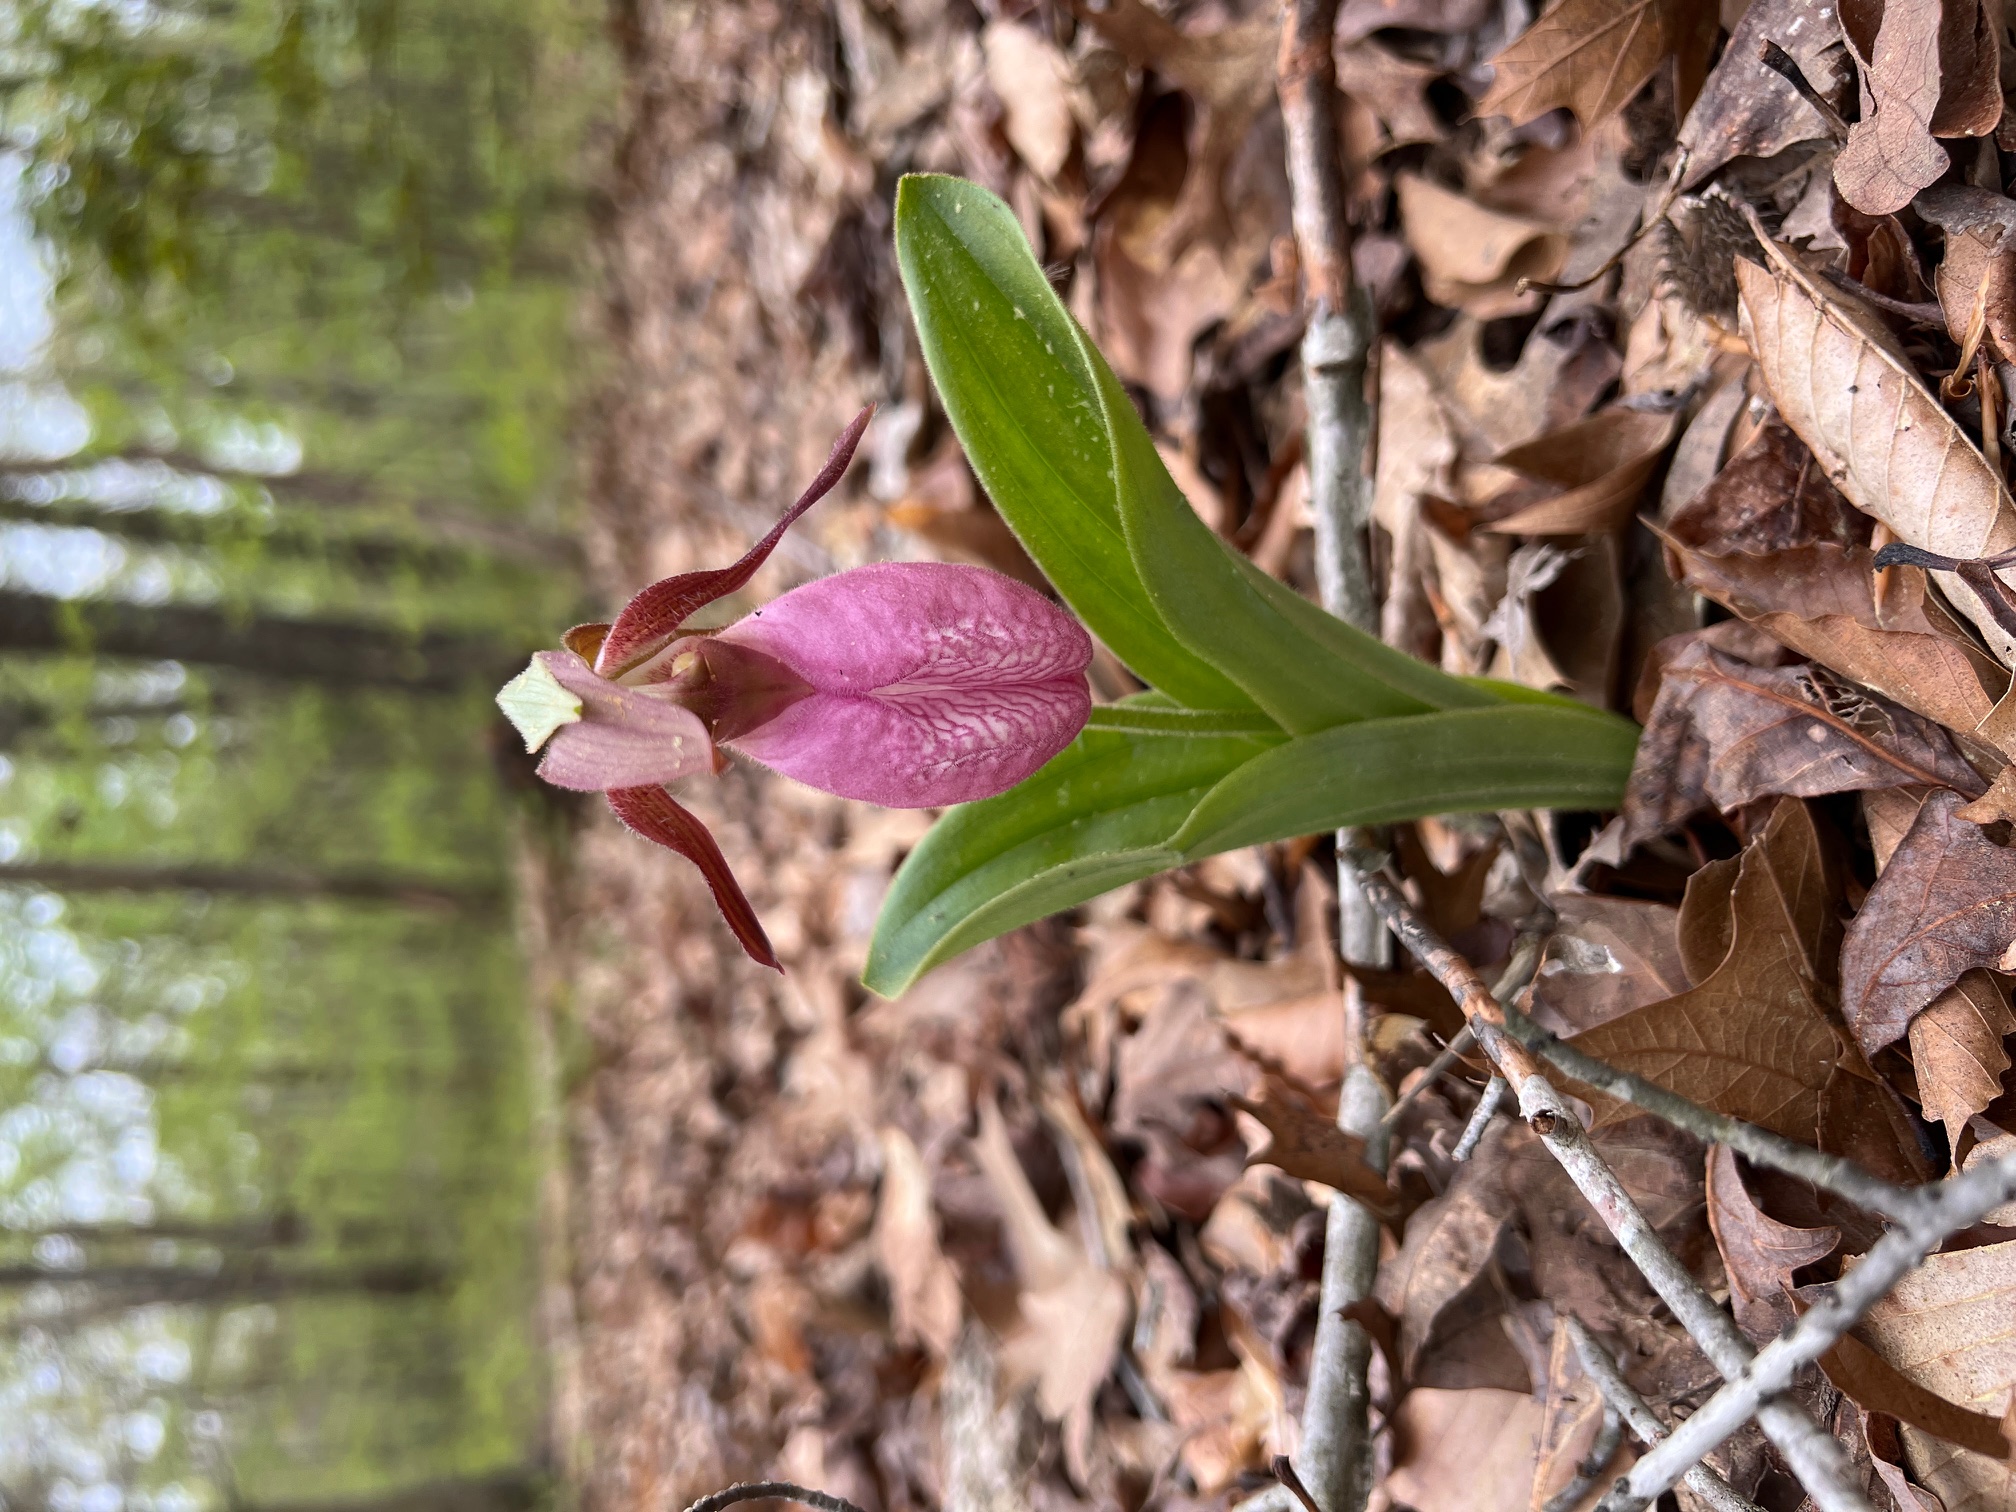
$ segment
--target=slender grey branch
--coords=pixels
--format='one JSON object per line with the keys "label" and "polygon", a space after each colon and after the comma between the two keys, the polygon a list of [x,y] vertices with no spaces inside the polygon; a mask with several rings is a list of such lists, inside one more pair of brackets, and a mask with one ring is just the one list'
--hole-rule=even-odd
{"label": "slender grey branch", "polygon": [[[1298,1462],[1299,1475],[1323,1512],[1359,1512],[1370,1493],[1372,1465],[1368,1375],[1373,1343],[1363,1327],[1345,1315],[1348,1308],[1370,1295],[1378,1264],[1379,1222],[1363,1204],[1334,1193],[1327,1211],[1323,1273]],[[1338,1126],[1364,1140],[1364,1160],[1383,1172],[1387,1163],[1389,1131],[1381,1120],[1387,1092],[1375,1073],[1359,1058],[1348,1067],[1339,1100]],[[1355,992],[1355,983],[1346,983],[1346,992]]]}
{"label": "slender grey branch", "polygon": [[1470,1159],[1509,1091],[1509,1085],[1502,1076],[1494,1075],[1487,1084],[1451,1156],[1453,1163],[1464,1163]]}
{"label": "slender grey branch", "polygon": [[[1406,1089],[1387,1112],[1384,1121],[1392,1125],[1420,1094],[1451,1069],[1475,1044],[1474,1034],[1466,1022],[1414,1083]],[[1540,934],[1523,934],[1516,942],[1506,968],[1492,988],[1493,995],[1502,1002],[1509,1001],[1529,983],[1537,970],[1545,939]]]}
{"label": "slender grey branch", "polygon": [[1581,1502],[1614,1457],[1621,1441],[1622,1431],[1621,1417],[1615,1406],[1606,1402],[1601,1423],[1589,1451],[1577,1465],[1574,1476],[1545,1504],[1543,1512],[1570,1512]]}
{"label": "slender grey branch", "polygon": [[[1316,522],[1316,570],[1322,603],[1333,615],[1377,635],[1378,608],[1362,538],[1370,515],[1369,456],[1374,417],[1367,391],[1367,363],[1376,335],[1376,317],[1353,281],[1347,187],[1343,169],[1333,40],[1339,0],[1290,0],[1284,12],[1276,75],[1286,141],[1293,225],[1309,303],[1302,353],[1311,503]],[[1337,1194],[1329,1205],[1319,1315],[1296,1470],[1321,1512],[1361,1512],[1370,1494],[1372,1465],[1368,1379],[1372,1340],[1344,1311],[1370,1293],[1378,1257],[1378,1222],[1363,1205]],[[1346,1070],[1336,1120],[1342,1129],[1365,1140],[1365,1160],[1383,1171],[1387,1159],[1386,1089],[1363,1059],[1362,999],[1356,981],[1345,981]],[[1391,962],[1391,940],[1361,896],[1348,866],[1338,865],[1339,951],[1349,965],[1384,969]]]}
{"label": "slender grey branch", "polygon": [[1801,1369],[1816,1362],[1937,1245],[2016,1195],[2016,1153],[1979,1164],[1944,1183],[1915,1216],[1891,1229],[1831,1291],[1762,1351],[1624,1477],[1600,1505],[1600,1512],[1637,1512],[1674,1483],[1686,1467],[1702,1459],[1756,1412],[1758,1402],[1786,1389]]}
{"label": "slender grey branch", "polygon": [[[1570,1314],[1563,1319],[1585,1371],[1609,1405],[1618,1412],[1634,1434],[1649,1447],[1655,1447],[1668,1436],[1668,1430],[1624,1378],[1609,1352],[1579,1320]],[[1684,1475],[1682,1482],[1714,1512],[1762,1512],[1756,1505],[1736,1492],[1724,1479],[1705,1464],[1696,1463]]]}
{"label": "slender grey branch", "polygon": [[1509,1005],[1506,1009],[1507,1030],[1523,1045],[1564,1074],[1621,1101],[1631,1103],[1708,1142],[1726,1144],[1749,1160],[1808,1181],[1865,1209],[1899,1222],[1919,1214],[1925,1201],[1920,1193],[1883,1180],[1847,1158],[1826,1154],[1756,1126],[1715,1112],[1637,1075],[1616,1068],[1566,1043]]}
{"label": "slender grey branch", "polygon": [[[1365,896],[1397,937],[1458,1001],[1479,1043],[1510,1084],[1522,1114],[1646,1280],[1726,1380],[1738,1378],[1754,1354],[1748,1340],[1668,1248],[1586,1134],[1566,1098],[1544,1077],[1529,1051],[1509,1033],[1505,1010],[1485,987],[1470,964],[1427,925],[1383,871],[1385,857],[1350,851]],[[1781,1385],[1751,1403],[1744,1416],[1754,1415],[1822,1512],[1869,1512],[1869,1506],[1838,1443],[1820,1426],[1780,1395]]]}

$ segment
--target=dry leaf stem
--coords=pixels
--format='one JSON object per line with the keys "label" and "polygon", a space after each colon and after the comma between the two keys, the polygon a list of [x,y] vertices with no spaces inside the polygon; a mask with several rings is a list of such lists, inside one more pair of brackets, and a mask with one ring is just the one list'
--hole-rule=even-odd
{"label": "dry leaf stem", "polygon": [[[1579,1319],[1567,1314],[1563,1320],[1585,1371],[1604,1398],[1643,1443],[1653,1448],[1666,1439],[1669,1431],[1645,1401],[1629,1386],[1611,1355]],[[1687,1470],[1682,1482],[1714,1512],[1762,1512],[1756,1505],[1736,1492],[1723,1478],[1707,1466],[1698,1462]]]}
{"label": "dry leaf stem", "polygon": [[1661,1444],[1634,1466],[1599,1506],[1599,1512],[1638,1512],[1670,1487],[1686,1469],[1715,1448],[1758,1411],[1758,1403],[1787,1388],[1801,1369],[1818,1361],[1939,1244],[2016,1195],[2016,1153],[1981,1163],[1944,1183],[1922,1205],[1918,1213],[1887,1232],[1832,1290],[1751,1360]]}
{"label": "dry leaf stem", "polygon": [[[1457,1000],[1480,1045],[1512,1086],[1521,1114],[1597,1213],[1622,1249],[1727,1382],[1743,1376],[1754,1355],[1748,1340],[1667,1246],[1588,1137],[1569,1102],[1544,1076],[1532,1054],[1511,1035],[1503,1009],[1470,965],[1426,924],[1384,872],[1386,857],[1359,850],[1350,854],[1364,895],[1397,937]],[[1780,1395],[1783,1383],[1753,1400],[1738,1423],[1753,1415],[1822,1512],[1868,1512],[1869,1505],[1840,1446],[1825,1429]],[[1669,1485],[1699,1454],[1675,1467]]]}

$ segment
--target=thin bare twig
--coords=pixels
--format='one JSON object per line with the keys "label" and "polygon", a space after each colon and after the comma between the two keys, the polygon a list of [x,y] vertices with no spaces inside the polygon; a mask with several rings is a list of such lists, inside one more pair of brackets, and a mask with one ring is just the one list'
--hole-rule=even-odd
{"label": "thin bare twig", "polygon": [[[1649,1447],[1655,1447],[1668,1436],[1668,1430],[1624,1378],[1609,1352],[1579,1320],[1571,1315],[1563,1319],[1585,1371],[1609,1405],[1617,1411],[1636,1436]],[[1714,1512],[1762,1512],[1755,1504],[1738,1494],[1724,1479],[1705,1464],[1696,1463],[1684,1475],[1682,1482]]]}
{"label": "thin bare twig", "polygon": [[1760,50],[1759,58],[1764,65],[1780,75],[1823,121],[1832,139],[1838,143],[1844,141],[1848,134],[1848,125],[1827,99],[1812,85],[1795,59],[1776,40],[1767,40]]}
{"label": "thin bare twig", "polygon": [[1600,1512],[1636,1512],[1670,1487],[1686,1468],[1708,1454],[1756,1412],[1758,1402],[1786,1389],[1801,1369],[1816,1362],[1936,1246],[2016,1195],[2016,1153],[1981,1163],[1942,1184],[1917,1215],[1887,1232],[1831,1291],[1761,1351],[1664,1442],[1636,1464],[1600,1505]]}
{"label": "thin bare twig", "polygon": [[[1383,872],[1386,857],[1361,851],[1351,854],[1364,894],[1388,927],[1457,1000],[1485,1052],[1509,1082],[1524,1117],[1667,1307],[1727,1381],[1737,1378],[1754,1355],[1748,1340],[1672,1253],[1589,1139],[1566,1099],[1541,1072],[1531,1053],[1509,1033],[1504,1011],[1466,960],[1437,936]],[[1838,1443],[1818,1424],[1776,1393],[1762,1396],[1751,1410],[1822,1512],[1869,1512],[1869,1506]]]}
{"label": "thin bare twig", "polygon": [[[1284,12],[1276,78],[1286,140],[1293,224],[1309,307],[1301,353],[1307,425],[1307,461],[1316,538],[1316,572],[1322,604],[1334,615],[1376,635],[1379,607],[1362,538],[1370,517],[1373,408],[1368,392],[1368,362],[1376,337],[1376,316],[1353,279],[1347,185],[1343,168],[1333,39],[1339,0],[1291,0]],[[1298,1460],[1301,1482],[1322,1512],[1361,1512],[1372,1488],[1368,1374],[1372,1348],[1370,1337],[1345,1311],[1369,1295],[1378,1259],[1378,1221],[1363,1205],[1337,1194],[1330,1202],[1319,1310]],[[1381,1171],[1386,1163],[1385,1088],[1363,1057],[1363,998],[1354,978],[1344,982],[1346,1069],[1336,1121],[1343,1130],[1364,1140],[1364,1159]],[[1384,969],[1391,961],[1391,940],[1341,862],[1338,868],[1339,949],[1350,965]]]}
{"label": "thin bare twig", "polygon": [[1621,1441],[1622,1433],[1621,1417],[1614,1406],[1606,1402],[1602,1420],[1589,1451],[1576,1467],[1574,1476],[1545,1504],[1543,1512],[1571,1512],[1585,1497],[1614,1457]]}
{"label": "thin bare twig", "polygon": [[1450,1155],[1453,1163],[1464,1163],[1470,1159],[1509,1092],[1509,1085],[1502,1076],[1494,1075],[1487,1084],[1457,1144]]}
{"label": "thin bare twig", "polygon": [[[1452,1068],[1458,1060],[1474,1047],[1474,1035],[1466,1023],[1430,1064],[1423,1075],[1404,1091],[1385,1115],[1384,1122],[1392,1125],[1418,1096]],[[1492,988],[1493,993],[1502,1003],[1522,991],[1536,973],[1545,940],[1541,934],[1523,934],[1516,942],[1506,968]]]}
{"label": "thin bare twig", "polygon": [[843,1498],[824,1492],[781,1481],[736,1484],[696,1500],[684,1512],[716,1512],[741,1502],[755,1500],[790,1500],[828,1512],[861,1512],[860,1508]]}
{"label": "thin bare twig", "polygon": [[1917,1213],[1923,1204],[1921,1194],[1878,1177],[1847,1158],[1823,1153],[1772,1132],[1716,1112],[1637,1075],[1615,1068],[1563,1041],[1509,1005],[1505,1009],[1508,1033],[1565,1075],[1621,1101],[1631,1103],[1708,1142],[1726,1144],[1751,1161],[1805,1180],[1869,1211],[1900,1222]]}

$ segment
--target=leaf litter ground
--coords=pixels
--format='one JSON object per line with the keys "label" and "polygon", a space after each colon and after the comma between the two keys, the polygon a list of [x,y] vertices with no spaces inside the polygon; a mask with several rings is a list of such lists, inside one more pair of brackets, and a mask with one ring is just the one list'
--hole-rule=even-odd
{"label": "leaf litter ground", "polygon": [[[1375,554],[1388,641],[1453,671],[1511,677],[1636,715],[1648,729],[1624,812],[1428,821],[1391,837],[1417,908],[1489,978],[1538,917],[1550,924],[1528,1011],[1612,1064],[1904,1183],[1970,1164],[2016,1141],[2007,981],[2016,907],[2012,605],[1993,557],[2016,543],[2005,473],[2016,234],[1989,4],[1562,3],[1522,30],[1476,0],[1346,0],[1337,27],[1359,272],[1383,319]],[[1383,1187],[1330,1122],[1344,1061],[1328,839],[1220,856],[982,947],[885,1003],[856,986],[878,900],[923,820],[853,807],[743,767],[695,799],[771,928],[787,977],[754,971],[715,922],[698,876],[594,819],[534,892],[566,1068],[567,1189],[549,1205],[569,1254],[548,1317],[561,1354],[555,1446],[590,1507],[674,1507],[732,1480],[779,1474],[869,1508],[1225,1507],[1270,1484],[1269,1462],[1298,1443],[1331,1187],[1369,1198],[1388,1218],[1375,1297],[1355,1314],[1373,1336],[1378,1498],[1420,1511],[1540,1507],[1569,1487],[1604,1424],[1568,1320],[1592,1330],[1661,1419],[1684,1417],[1719,1380],[1523,1124],[1500,1115],[1465,1162],[1452,1158],[1482,1090],[1481,1064],[1461,1059],[1408,1101]],[[1314,591],[1295,353],[1301,308],[1266,5],[836,3],[615,9],[628,72],[604,242],[614,363],[588,466],[600,508],[589,539],[606,600],[740,550],[862,401],[885,404],[853,477],[767,569],[757,596],[862,560],[940,555],[1040,581],[975,484],[927,387],[888,241],[894,177],[913,168],[966,174],[1007,198],[1067,301],[1120,372],[1198,514],[1270,573]],[[1953,1238],[1797,1388],[1848,1448],[1875,1506],[2016,1508],[1991,1430],[2011,1407],[2016,1212]],[[1874,1216],[1583,1089],[1598,1145],[1665,1239],[1758,1341],[1773,1335],[1875,1242]],[[1444,990],[1412,965],[1365,975],[1376,1069],[1409,1089],[1462,1021]],[[1783,1466],[1752,1427],[1714,1461],[1759,1506],[1799,1505]],[[1102,698],[1131,685],[1102,661]]]}

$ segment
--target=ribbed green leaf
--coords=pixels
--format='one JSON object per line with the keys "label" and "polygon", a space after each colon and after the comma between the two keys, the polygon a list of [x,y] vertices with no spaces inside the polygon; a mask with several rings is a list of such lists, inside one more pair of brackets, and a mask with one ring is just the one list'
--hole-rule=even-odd
{"label": "ribbed green leaf", "polygon": [[1004,795],[950,809],[905,861],[882,908],[863,977],[868,988],[888,996],[900,991],[925,969],[979,942],[1178,863],[1179,856],[1164,846],[1203,796],[1282,735],[1220,734],[1187,735],[1092,727],[1033,777]]}
{"label": "ribbed green leaf", "polygon": [[1236,685],[1170,635],[1134,568],[1115,501],[1110,445],[1094,379],[1075,324],[1042,274],[1012,213],[999,198],[965,180],[921,174],[904,178],[896,192],[895,237],[900,269],[929,370],[978,479],[1015,535],[1081,620],[1139,676],[1193,708],[1251,709],[1253,703]]}
{"label": "ribbed green leaf", "polygon": [[1499,702],[1490,690],[1452,677],[1338,620],[1248,562],[1206,526],[1182,496],[1119,382],[1080,332],[1114,447],[1116,498],[1132,558],[1154,606],[1177,639],[1238,683],[1269,716],[1294,733],[1305,733],[1356,720],[1414,714],[1438,708],[1486,706]]}
{"label": "ribbed green leaf", "polygon": [[1359,824],[1391,822],[1447,813],[1526,808],[1612,808],[1619,803],[1633,760],[1638,732],[1628,721],[1588,708],[1514,705],[1360,722],[1298,737],[1256,756],[1212,789],[1167,843],[1188,861],[1229,849]]}

